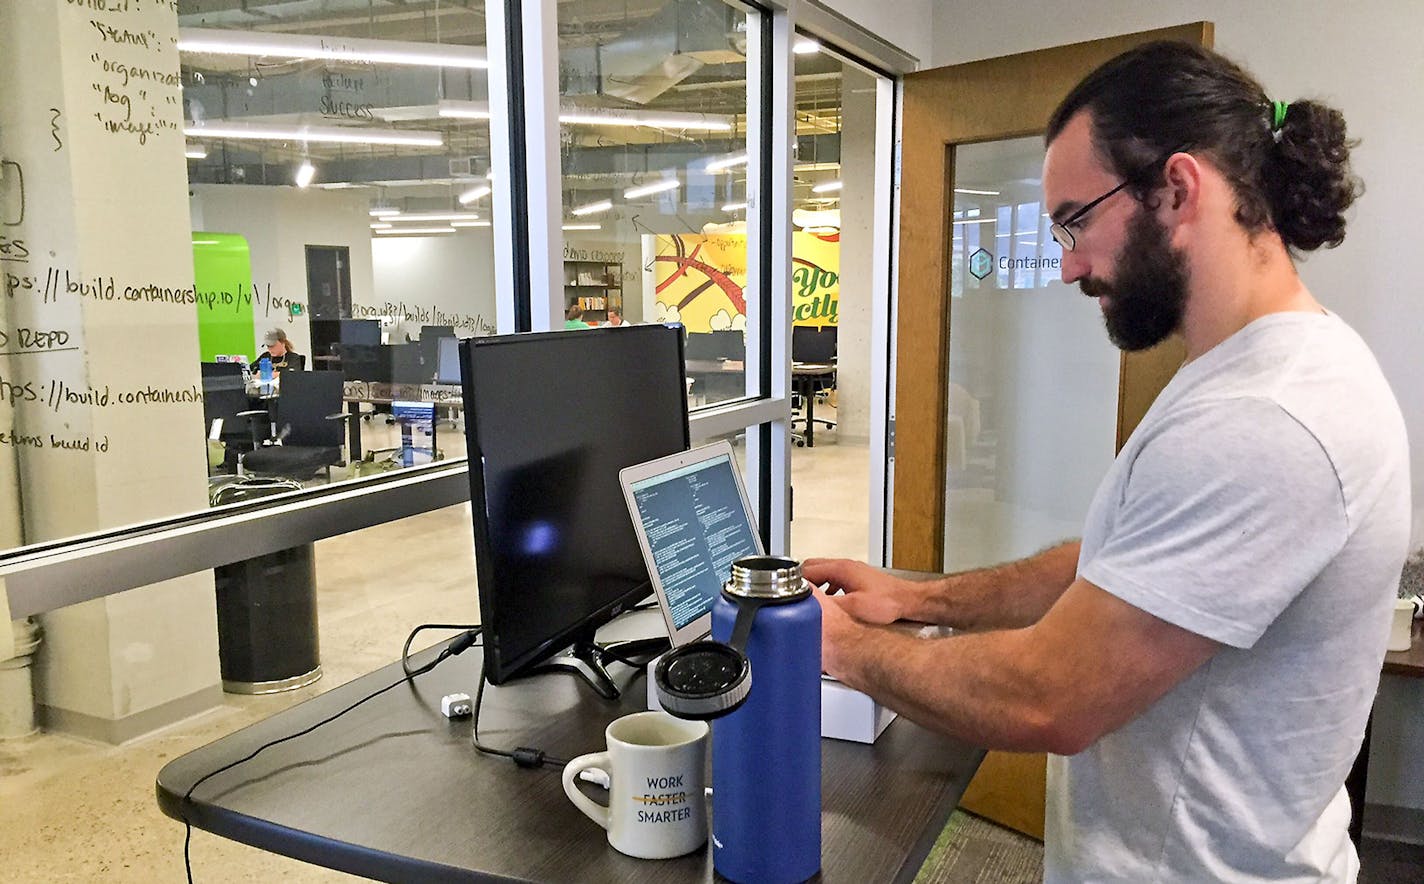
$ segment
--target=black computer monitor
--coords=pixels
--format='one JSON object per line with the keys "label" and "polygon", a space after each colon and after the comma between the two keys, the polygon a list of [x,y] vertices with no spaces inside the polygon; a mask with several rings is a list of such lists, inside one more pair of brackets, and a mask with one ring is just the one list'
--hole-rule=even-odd
{"label": "black computer monitor", "polygon": [[837,327],[792,326],[791,358],[795,362],[822,364],[834,363],[837,356]]}
{"label": "black computer monitor", "polygon": [[[471,338],[460,342],[476,565],[484,642],[484,673],[494,685],[537,669],[556,667],[578,672],[605,697],[618,695],[604,664],[647,648],[602,649],[594,643],[594,630],[651,593],[649,580],[619,483],[619,469],[687,449],[689,442],[681,329],[677,326],[650,325]],[[557,661],[548,659],[572,645],[572,651]]]}
{"label": "black computer monitor", "polygon": [[444,384],[457,384],[461,382],[460,361],[458,343],[458,339],[452,336],[439,338],[438,355],[435,378],[437,383]]}
{"label": "black computer monitor", "polygon": [[381,344],[381,329],[379,320],[371,319],[340,319],[340,342],[344,345],[376,346]]}

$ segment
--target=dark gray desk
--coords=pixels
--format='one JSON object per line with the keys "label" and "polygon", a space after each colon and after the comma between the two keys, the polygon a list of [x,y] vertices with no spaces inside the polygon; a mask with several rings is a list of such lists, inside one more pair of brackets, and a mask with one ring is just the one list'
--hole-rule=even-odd
{"label": "dark gray desk", "polygon": [[[298,731],[401,676],[395,663],[174,760],[157,777],[158,804],[166,815],[181,820],[186,810],[196,827],[279,854],[383,881],[541,881],[620,882],[710,881],[713,877],[710,850],[670,861],[643,861],[623,856],[607,845],[605,833],[568,802],[555,769],[521,770],[507,760],[478,755],[470,744],[470,723],[445,721],[437,709],[441,695],[457,691],[474,692],[482,653],[475,648],[306,736],[290,741],[204,783],[186,808],[181,796],[197,778],[270,740]],[[911,881],[982,759],[983,752],[897,719],[874,746],[823,740],[823,881]],[[602,748],[606,722],[642,707],[646,690],[640,675],[616,704],[603,701],[571,677],[550,675],[486,690],[480,736],[497,747],[535,746],[563,759]],[[191,859],[198,881],[223,877],[212,859],[196,848]],[[431,658],[429,650],[414,657],[414,666]]]}

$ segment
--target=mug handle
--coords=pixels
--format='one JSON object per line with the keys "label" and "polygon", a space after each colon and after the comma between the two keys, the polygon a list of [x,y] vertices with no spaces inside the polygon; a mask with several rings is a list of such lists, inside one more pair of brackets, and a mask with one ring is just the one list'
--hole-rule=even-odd
{"label": "mug handle", "polygon": [[577,756],[564,767],[562,777],[564,791],[577,808],[606,830],[610,824],[610,810],[588,798],[577,787],[576,780],[579,773],[589,768],[601,768],[612,773],[609,764],[611,760],[609,752],[605,751]]}

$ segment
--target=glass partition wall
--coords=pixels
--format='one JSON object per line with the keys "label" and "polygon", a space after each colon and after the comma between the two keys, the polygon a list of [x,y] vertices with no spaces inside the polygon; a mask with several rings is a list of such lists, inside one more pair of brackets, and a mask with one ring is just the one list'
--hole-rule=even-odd
{"label": "glass partition wall", "polygon": [[[213,494],[218,501],[237,473],[284,476],[311,485],[464,456],[455,339],[494,333],[499,309],[493,273],[493,225],[506,223],[490,212],[491,162],[485,17],[480,7],[370,4],[363,1],[320,4],[178,4],[184,122],[197,286],[208,295],[200,305],[198,335],[206,385],[215,390],[205,417],[226,419],[210,436]],[[282,448],[346,447],[314,471],[317,455],[274,450],[268,441],[286,435]],[[220,388],[244,380],[250,407],[228,414],[219,402],[243,403]],[[269,382],[263,360],[277,366]],[[271,360],[259,359],[276,338]],[[303,403],[283,407],[294,393]]]}
{"label": "glass partition wall", "polygon": [[580,3],[559,4],[559,118],[563,225],[563,276],[565,320],[570,328],[631,322],[681,322],[685,327],[689,393],[694,407],[761,393],[746,377],[746,336],[750,296],[747,241],[749,91],[757,86],[748,77],[748,50],[759,38],[747,7],[718,0],[646,0],[622,5],[616,14],[594,15]]}

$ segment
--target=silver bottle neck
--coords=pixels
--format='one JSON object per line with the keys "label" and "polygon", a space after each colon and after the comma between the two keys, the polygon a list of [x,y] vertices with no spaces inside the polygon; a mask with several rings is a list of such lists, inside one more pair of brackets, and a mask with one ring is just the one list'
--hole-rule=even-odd
{"label": "silver bottle neck", "polygon": [[739,597],[771,599],[787,599],[806,594],[807,588],[803,579],[800,562],[787,558],[772,556],[752,556],[739,559],[732,564],[730,580],[723,586],[726,593]]}

